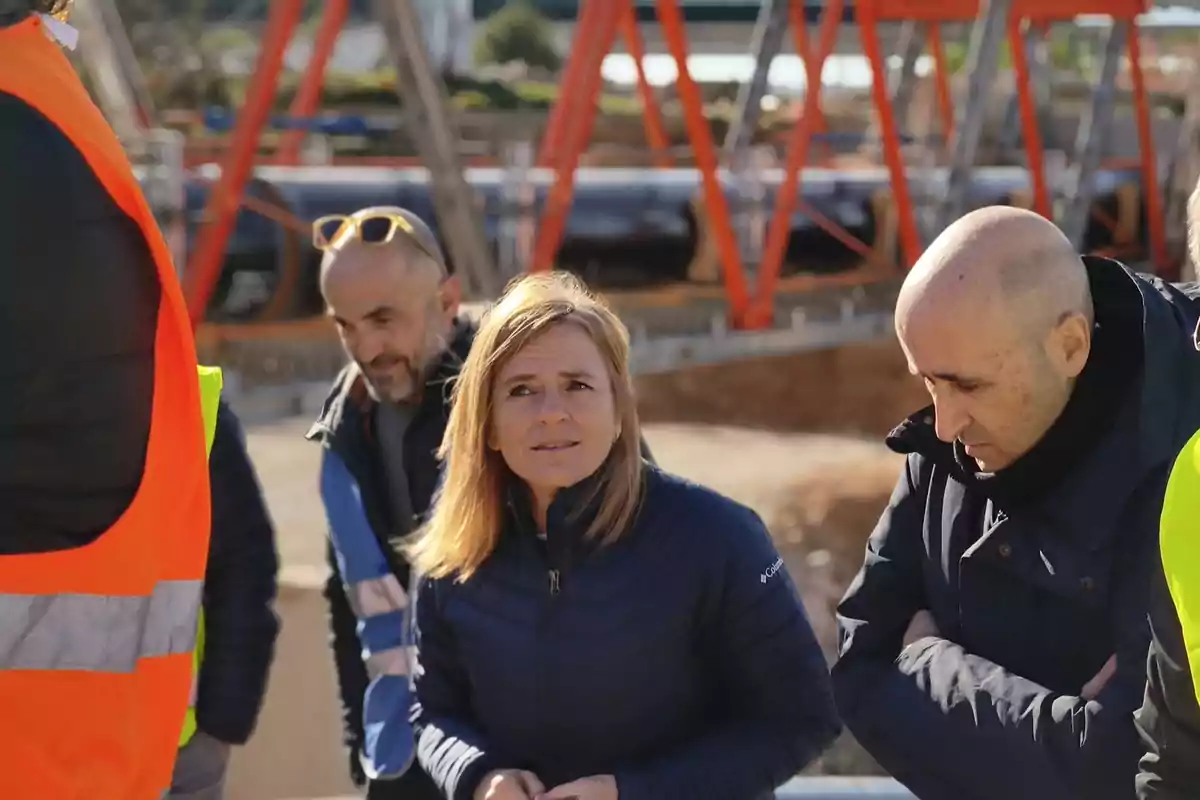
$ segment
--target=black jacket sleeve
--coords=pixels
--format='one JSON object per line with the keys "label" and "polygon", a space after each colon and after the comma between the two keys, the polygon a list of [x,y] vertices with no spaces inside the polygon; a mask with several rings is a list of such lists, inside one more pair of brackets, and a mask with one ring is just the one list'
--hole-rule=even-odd
{"label": "black jacket sleeve", "polygon": [[205,650],[201,669],[196,712],[199,727],[217,739],[232,744],[244,744],[252,735],[265,694],[280,623],[273,608],[277,587],[278,558],[273,526],[245,445],[244,434],[232,409],[221,401],[210,458],[212,529],[204,595],[205,627]]}
{"label": "black jacket sleeve", "polygon": [[55,126],[21,100],[0,93],[0,331],[0,492],[0,555],[68,549],[88,544],[109,528],[126,509],[140,485],[149,433],[154,374],[154,345],[160,288],[152,255],[136,223],[118,208],[75,147]]}
{"label": "black jacket sleeve", "polygon": [[847,726],[879,763],[923,800],[946,800],[969,797],[981,800],[1086,798],[1090,800],[1128,799],[1137,746],[1131,715],[1141,700],[1148,633],[1145,623],[1145,595],[1148,582],[1146,525],[1154,526],[1154,502],[1141,503],[1142,518],[1130,521],[1129,550],[1121,560],[1127,567],[1116,582],[1112,605],[1118,671],[1095,700],[1056,693],[940,637],[928,637],[902,648],[902,638],[914,613],[925,606],[921,569],[924,506],[912,457],[868,545],[865,562],[837,611],[843,640],[833,676],[840,711]]}
{"label": "black jacket sleeve", "polygon": [[1148,660],[1148,679],[1143,705],[1135,717],[1146,751],[1141,760],[1137,786],[1138,800],[1195,800],[1200,797],[1200,706],[1179,618],[1164,576],[1160,568],[1153,586],[1151,621],[1153,637]]}
{"label": "black jacket sleeve", "polygon": [[712,587],[698,617],[701,627],[699,654],[713,669],[715,686],[723,712],[721,723],[651,762],[617,770],[615,775],[621,800],[737,800],[764,796],[797,774],[831,744],[841,730],[825,660],[796,589],[759,516],[749,509],[738,506],[736,513],[716,522],[726,528],[725,548],[711,552],[717,568],[707,583]]}
{"label": "black jacket sleeve", "polygon": [[365,785],[366,777],[360,762],[363,740],[362,712],[364,695],[368,685],[368,678],[361,654],[361,647],[357,632],[357,621],[346,595],[334,548],[331,541],[327,547],[327,559],[329,575],[324,592],[328,605],[332,647],[343,712],[343,740],[349,751],[349,767],[352,780],[358,787]]}
{"label": "black jacket sleeve", "polygon": [[416,698],[413,714],[419,764],[448,800],[470,800],[482,779],[492,770],[513,767],[515,762],[509,762],[472,722],[468,682],[452,631],[442,617],[439,606],[438,589],[443,583],[438,580],[417,579],[418,585],[411,595],[414,599],[413,620],[419,665],[414,671]]}

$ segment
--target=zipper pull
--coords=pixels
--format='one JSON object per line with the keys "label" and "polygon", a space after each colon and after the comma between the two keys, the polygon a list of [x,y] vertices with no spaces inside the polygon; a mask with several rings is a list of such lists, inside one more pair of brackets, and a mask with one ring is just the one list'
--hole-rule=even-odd
{"label": "zipper pull", "polygon": [[559,594],[561,588],[560,583],[561,578],[560,571],[556,569],[549,570],[549,582],[550,594],[554,596]]}

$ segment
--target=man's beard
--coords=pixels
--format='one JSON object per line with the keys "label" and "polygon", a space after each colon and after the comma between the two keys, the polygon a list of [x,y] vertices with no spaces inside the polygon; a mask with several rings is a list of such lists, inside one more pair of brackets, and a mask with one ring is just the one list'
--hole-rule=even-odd
{"label": "man's beard", "polygon": [[[431,335],[426,341],[424,349],[414,358],[389,354],[380,355],[368,364],[358,363],[370,394],[377,401],[386,401],[396,403],[416,403],[421,399],[426,382],[431,376],[433,365],[446,347],[443,336]],[[402,376],[383,385],[376,384],[371,377],[373,372],[382,372],[394,377],[399,370]],[[397,390],[404,390],[401,395]]]}
{"label": "man's beard", "polygon": [[[359,364],[370,395],[377,401],[387,401],[401,403],[416,399],[421,383],[421,371],[416,368],[407,357],[394,358],[389,356],[380,356],[369,364]],[[374,376],[384,372],[388,377],[386,381],[378,381]]]}

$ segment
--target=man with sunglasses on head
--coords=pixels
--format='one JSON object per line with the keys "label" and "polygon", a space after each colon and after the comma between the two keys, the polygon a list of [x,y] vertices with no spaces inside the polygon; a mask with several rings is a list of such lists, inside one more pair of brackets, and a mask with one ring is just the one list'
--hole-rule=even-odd
{"label": "man with sunglasses on head", "polygon": [[319,287],[350,362],[339,375],[308,438],[323,445],[321,489],[330,529],[329,564],[331,573],[326,588],[352,778],[371,800],[441,798],[434,784],[414,761],[411,730],[395,721],[407,720],[409,663],[405,629],[409,568],[393,546],[416,527],[430,504],[440,474],[436,456],[449,412],[449,387],[471,345],[476,328],[459,314],[460,285],[448,268],[435,235],[416,214],[396,207],[375,207],[314,222],[314,245],[323,251]]}

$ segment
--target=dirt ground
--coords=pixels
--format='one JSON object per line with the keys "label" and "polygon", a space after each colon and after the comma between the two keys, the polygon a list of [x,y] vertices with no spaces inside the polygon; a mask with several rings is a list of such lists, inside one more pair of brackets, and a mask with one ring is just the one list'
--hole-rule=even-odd
{"label": "dirt ground", "polygon": [[788,357],[751,360],[641,378],[637,384],[642,421],[691,422],[742,426],[780,431],[845,433],[881,437],[904,417],[929,402],[921,384],[909,374],[898,345],[892,338],[880,342],[806,353]]}
{"label": "dirt ground", "polygon": [[[863,544],[889,494],[899,467],[899,458],[882,447],[880,435],[924,401],[921,389],[906,373],[894,343],[890,343],[651,378],[638,384],[647,440],[661,465],[753,506],[765,519],[803,596],[817,633],[831,658],[834,639],[832,608],[861,561]],[[293,418],[248,428],[248,443],[277,528],[282,567],[279,611],[284,623],[266,705],[256,737],[236,754],[230,775],[229,800],[281,800],[332,796],[348,792],[323,600],[325,524],[317,490],[318,448],[302,440],[309,419]],[[814,770],[839,773],[875,770],[851,742],[842,742]]]}

